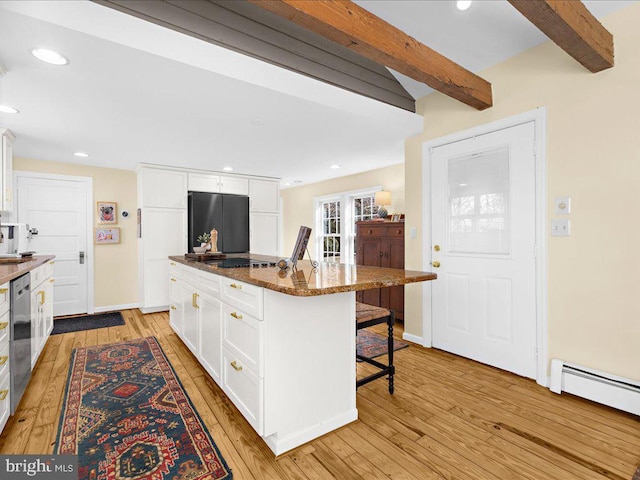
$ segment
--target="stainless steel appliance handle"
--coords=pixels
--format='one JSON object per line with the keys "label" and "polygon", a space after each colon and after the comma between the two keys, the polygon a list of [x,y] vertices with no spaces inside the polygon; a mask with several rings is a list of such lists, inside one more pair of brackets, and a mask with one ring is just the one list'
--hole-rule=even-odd
{"label": "stainless steel appliance handle", "polygon": [[80,264],[84,264],[85,262],[85,253],[86,252],[83,251],[79,252],[79,262]]}

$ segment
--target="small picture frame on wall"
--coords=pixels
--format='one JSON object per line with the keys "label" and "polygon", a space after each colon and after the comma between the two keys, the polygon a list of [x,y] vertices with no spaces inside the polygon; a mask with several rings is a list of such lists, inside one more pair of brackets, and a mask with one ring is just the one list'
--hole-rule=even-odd
{"label": "small picture frame on wall", "polygon": [[398,213],[394,213],[393,215],[392,213],[391,221],[394,222],[400,222],[402,217],[402,214]]}
{"label": "small picture frame on wall", "polygon": [[117,224],[117,202],[97,202],[97,224]]}
{"label": "small picture frame on wall", "polygon": [[94,236],[94,244],[120,244],[120,227],[113,227],[111,228],[96,228]]}

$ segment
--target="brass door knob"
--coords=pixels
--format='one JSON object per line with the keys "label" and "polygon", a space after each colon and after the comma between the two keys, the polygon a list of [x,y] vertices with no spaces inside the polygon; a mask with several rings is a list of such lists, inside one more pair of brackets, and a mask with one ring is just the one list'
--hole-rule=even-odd
{"label": "brass door knob", "polygon": [[434,261],[430,263],[432,264],[431,265],[435,268],[439,268],[440,266],[440,262],[438,261]]}
{"label": "brass door knob", "polygon": [[441,247],[440,246],[436,244],[436,246],[435,244],[433,248],[436,252],[440,251]]}

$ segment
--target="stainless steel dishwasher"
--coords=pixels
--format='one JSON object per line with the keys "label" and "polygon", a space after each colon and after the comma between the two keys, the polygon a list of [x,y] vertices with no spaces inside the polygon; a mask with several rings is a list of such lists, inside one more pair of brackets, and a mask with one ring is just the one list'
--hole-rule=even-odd
{"label": "stainless steel dishwasher", "polygon": [[29,382],[31,373],[31,320],[30,297],[30,275],[26,274],[11,281],[10,328],[10,385],[11,413],[13,415]]}

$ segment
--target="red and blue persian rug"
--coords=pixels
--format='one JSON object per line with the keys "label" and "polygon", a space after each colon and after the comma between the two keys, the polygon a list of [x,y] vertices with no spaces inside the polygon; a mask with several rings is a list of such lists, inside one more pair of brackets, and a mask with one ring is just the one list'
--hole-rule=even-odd
{"label": "red and blue persian rug", "polygon": [[231,472],[168,361],[156,338],[151,337],[119,343],[75,349],[72,356],[54,453],[79,456],[79,479],[95,480],[231,480]]}
{"label": "red and blue persian rug", "polygon": [[[382,335],[366,329],[357,330],[356,344],[357,350],[357,354],[369,358],[373,358],[387,354],[388,342],[387,336]],[[395,339],[394,340],[394,351],[408,347],[408,343]]]}

